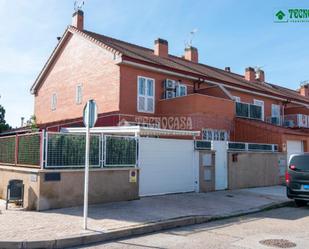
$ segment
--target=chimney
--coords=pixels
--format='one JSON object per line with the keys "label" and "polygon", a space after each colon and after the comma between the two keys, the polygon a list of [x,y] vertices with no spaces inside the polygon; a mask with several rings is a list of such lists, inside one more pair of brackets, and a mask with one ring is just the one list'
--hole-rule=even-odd
{"label": "chimney", "polygon": [[72,26],[73,26],[80,30],[83,30],[84,26],[84,14],[82,10],[77,10],[72,16]]}
{"label": "chimney", "polygon": [[198,63],[198,52],[197,48],[191,46],[186,48],[185,49],[185,56],[184,54],[185,59],[191,61],[195,63]]}
{"label": "chimney", "polygon": [[265,82],[265,74],[263,70],[259,69],[256,71],[256,80],[260,81],[261,82]]}
{"label": "chimney", "polygon": [[299,92],[302,96],[309,97],[309,83],[305,84],[302,84],[299,90]]}
{"label": "chimney", "polygon": [[256,74],[254,68],[250,67],[249,67],[245,69],[245,79],[248,81],[254,81],[256,78]]}
{"label": "chimney", "polygon": [[160,38],[159,37],[156,41],[155,39],[154,50],[154,54],[161,57],[168,57],[168,41]]}
{"label": "chimney", "polygon": [[227,72],[231,72],[231,68],[229,67],[225,67],[225,71]]}

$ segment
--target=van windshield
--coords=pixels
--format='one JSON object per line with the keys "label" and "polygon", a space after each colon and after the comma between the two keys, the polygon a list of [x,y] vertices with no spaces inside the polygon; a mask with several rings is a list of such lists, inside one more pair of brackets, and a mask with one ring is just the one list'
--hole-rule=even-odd
{"label": "van windshield", "polygon": [[290,164],[290,165],[294,165],[295,166],[297,170],[305,171],[309,171],[309,155],[297,155],[299,156],[295,156],[291,159]]}

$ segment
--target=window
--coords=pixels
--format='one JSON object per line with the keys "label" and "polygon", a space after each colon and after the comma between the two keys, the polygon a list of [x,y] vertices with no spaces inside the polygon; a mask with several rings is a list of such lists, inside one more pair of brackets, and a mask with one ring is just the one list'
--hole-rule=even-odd
{"label": "window", "polygon": [[202,132],[202,139],[205,140],[212,141],[210,140],[221,141],[225,141],[229,140],[229,132],[225,130],[207,129],[203,129]]}
{"label": "window", "polygon": [[280,105],[272,104],[272,117],[280,117]]}
{"label": "window", "polygon": [[82,102],[82,85],[80,84],[76,86],[76,104],[81,104]]}
{"label": "window", "polygon": [[154,90],[155,92],[154,85],[154,79],[138,76],[138,89],[137,108],[138,112],[143,112],[154,113]]}
{"label": "window", "polygon": [[180,84],[176,86],[176,97],[185,96],[187,95],[187,86],[183,84]]}
{"label": "window", "polygon": [[51,110],[56,110],[57,104],[57,97],[56,93],[54,93],[51,98]]}
{"label": "window", "polygon": [[264,101],[260,100],[254,99],[254,105],[260,106],[261,108],[262,113],[261,118],[264,122]]}

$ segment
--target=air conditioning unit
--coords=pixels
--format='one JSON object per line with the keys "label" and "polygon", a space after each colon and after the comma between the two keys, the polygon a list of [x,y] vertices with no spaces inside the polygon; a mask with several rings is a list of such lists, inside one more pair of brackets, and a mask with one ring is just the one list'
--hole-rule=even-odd
{"label": "air conditioning unit", "polygon": [[176,84],[176,82],[175,81],[170,79],[167,79],[163,81],[164,89],[167,90],[175,90]]}
{"label": "air conditioning unit", "polygon": [[165,99],[170,99],[175,98],[175,91],[171,91],[167,90],[166,92],[165,90]]}

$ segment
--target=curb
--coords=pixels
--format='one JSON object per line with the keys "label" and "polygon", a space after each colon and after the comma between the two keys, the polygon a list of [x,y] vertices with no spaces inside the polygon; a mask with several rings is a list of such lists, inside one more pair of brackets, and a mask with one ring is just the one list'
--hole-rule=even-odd
{"label": "curb", "polygon": [[0,241],[0,249],[14,249],[18,248],[22,249],[31,248],[35,249],[42,248],[55,249],[86,245],[91,243],[104,242],[112,240],[119,239],[156,232],[179,227],[205,223],[213,221],[242,216],[269,210],[288,206],[292,205],[293,201],[283,201],[277,203],[269,204],[256,208],[231,213],[222,215],[210,216],[201,215],[187,216],[171,219],[148,223],[132,227],[120,229],[104,233],[99,233],[88,235],[81,235],[67,238],[39,241]]}

